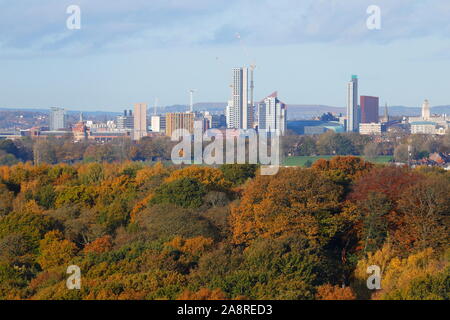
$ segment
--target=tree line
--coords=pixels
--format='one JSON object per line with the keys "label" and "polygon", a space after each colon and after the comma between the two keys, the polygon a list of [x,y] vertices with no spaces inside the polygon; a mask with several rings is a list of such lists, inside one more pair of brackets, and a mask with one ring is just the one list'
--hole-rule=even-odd
{"label": "tree line", "polygon": [[[25,138],[13,141],[9,140],[0,140],[0,165],[12,165],[21,162],[32,161],[37,164],[42,163],[55,164],[59,163],[98,162],[149,161],[171,161],[171,152],[176,143],[171,141],[169,137],[146,137],[137,143],[125,138],[103,143],[99,143],[92,141],[74,142],[70,135],[64,138],[51,138],[34,140],[30,138]],[[450,153],[450,133],[444,136],[422,135],[408,135],[393,133],[388,133],[382,142],[376,141],[374,136],[365,136],[354,133],[337,133],[330,131],[321,135],[307,136],[290,133],[281,138],[282,153],[284,157],[295,156],[338,155],[347,155],[364,156],[369,159],[373,159],[379,156],[393,156],[396,161],[405,163],[409,160],[419,160],[437,152]]]}

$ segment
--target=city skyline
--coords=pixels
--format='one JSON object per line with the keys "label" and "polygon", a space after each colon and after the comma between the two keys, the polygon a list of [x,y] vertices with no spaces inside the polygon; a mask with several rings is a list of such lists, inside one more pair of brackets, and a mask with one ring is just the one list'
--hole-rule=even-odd
{"label": "city skyline", "polygon": [[[276,88],[287,104],[318,104],[342,107],[346,106],[346,98],[341,89],[349,75],[358,74],[364,83],[363,95],[375,94],[391,105],[420,106],[420,102],[428,97],[436,105],[450,105],[450,99],[446,93],[446,70],[450,70],[448,48],[450,3],[440,0],[410,1],[374,1],[381,7],[381,30],[369,30],[366,25],[367,8],[373,1],[347,1],[343,4],[332,1],[306,1],[301,4],[287,0],[278,1],[212,2],[194,0],[168,4],[163,1],[150,4],[134,1],[106,5],[104,1],[80,1],[81,14],[81,30],[67,30],[66,25],[68,1],[57,2],[48,0],[35,4],[13,4],[0,11],[0,24],[8,33],[0,33],[0,85],[5,89],[0,98],[0,107],[30,107],[45,108],[60,106],[67,109],[113,111],[119,112],[136,101],[152,101],[158,96],[161,105],[189,104],[188,89],[197,88],[196,101],[224,102],[228,100],[229,69],[238,66],[256,64],[255,98],[261,98]],[[273,23],[268,16],[283,17],[283,23]],[[25,24],[16,23],[17,20],[29,22]]]}
{"label": "city skyline", "polygon": [[[303,311],[303,300],[321,313],[349,314],[348,301],[389,301],[450,300],[450,90],[450,0],[78,0],[0,1],[0,301],[45,301],[46,314],[53,314],[46,301],[113,301],[139,301],[170,319],[208,319],[285,318]],[[321,307],[342,302],[344,310]],[[136,307],[120,304],[121,311],[133,312]]]}

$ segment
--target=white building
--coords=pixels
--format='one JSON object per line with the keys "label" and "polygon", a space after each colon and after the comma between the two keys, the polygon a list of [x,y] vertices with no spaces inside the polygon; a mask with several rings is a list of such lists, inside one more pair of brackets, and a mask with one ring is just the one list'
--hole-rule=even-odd
{"label": "white building", "polygon": [[347,86],[347,132],[354,132],[358,131],[359,127],[359,121],[360,115],[359,117],[358,98],[358,77],[355,75],[353,75],[351,80]]}
{"label": "white building", "polygon": [[118,129],[116,124],[114,121],[100,122],[96,122],[89,120],[85,122],[86,127],[91,129],[94,130],[109,130]]}
{"label": "white building", "polygon": [[386,131],[386,127],[384,124],[380,123],[363,123],[359,124],[359,133],[362,135],[381,135],[383,131],[384,132]]}
{"label": "white building", "polygon": [[231,99],[228,103],[226,111],[227,121],[227,127],[237,129],[249,129],[253,127],[253,107],[250,102],[249,85],[249,71],[247,67],[241,68],[232,68],[232,95]]}
{"label": "white building", "polygon": [[447,115],[439,116],[433,116],[431,113],[431,109],[429,101],[425,100],[422,106],[422,112],[421,117],[411,117],[407,120],[411,127],[411,134],[431,134],[442,135],[446,134],[449,130],[450,126],[450,119]]}
{"label": "white building", "polygon": [[258,119],[257,121],[258,125],[258,129],[262,130],[266,130],[270,132],[277,132],[281,135],[285,134],[286,130],[287,112],[286,105],[278,99],[276,91],[263,100],[258,104],[257,113]]}
{"label": "white building", "polygon": [[152,116],[151,119],[151,128],[153,132],[164,133],[165,133],[166,129],[166,117],[164,116]]}
{"label": "white building", "polygon": [[419,122],[415,122],[411,123],[411,133],[414,134],[435,134],[436,127],[436,123],[427,121],[421,121]]}

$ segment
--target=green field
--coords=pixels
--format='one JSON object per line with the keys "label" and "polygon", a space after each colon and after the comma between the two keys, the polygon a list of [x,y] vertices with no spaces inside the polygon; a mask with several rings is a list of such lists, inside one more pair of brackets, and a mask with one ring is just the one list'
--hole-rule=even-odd
{"label": "green field", "polygon": [[[283,165],[286,166],[305,166],[306,162],[309,160],[313,163],[316,161],[320,159],[324,159],[328,160],[334,157],[335,156],[297,156],[295,157],[289,157],[284,160]],[[393,157],[391,156],[379,156],[373,159],[364,159],[366,160],[375,163],[387,163],[393,159]]]}

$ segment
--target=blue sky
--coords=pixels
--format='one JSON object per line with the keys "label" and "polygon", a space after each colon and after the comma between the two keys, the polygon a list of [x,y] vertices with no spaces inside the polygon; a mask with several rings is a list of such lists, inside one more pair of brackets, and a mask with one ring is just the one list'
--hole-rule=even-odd
{"label": "blue sky", "polygon": [[[450,104],[450,1],[446,0],[161,0],[39,0],[0,0],[0,107],[39,107],[62,106],[70,109],[118,111],[142,101],[152,104],[155,97],[164,105],[189,103],[189,88],[197,89],[195,101],[226,101],[230,95],[231,68],[255,62],[257,66],[255,83],[257,100],[278,89],[281,100],[288,103],[345,106],[346,84],[352,73],[360,76],[360,94],[379,96],[391,105],[419,106],[426,97],[435,105]],[[81,7],[81,30],[66,29],[66,7],[74,4]],[[381,8],[382,30],[367,30],[368,5],[377,5]]]}

